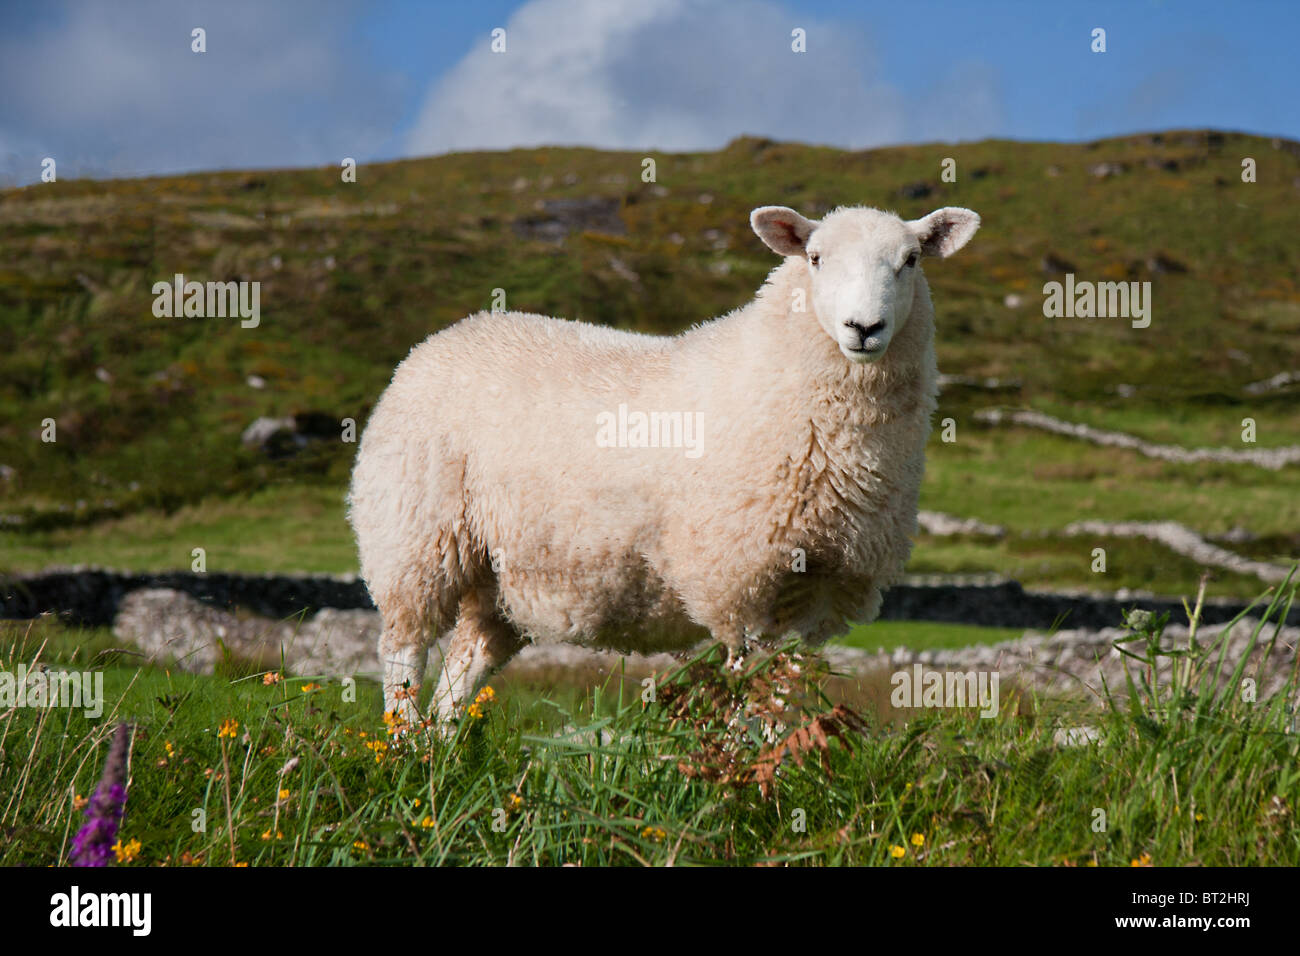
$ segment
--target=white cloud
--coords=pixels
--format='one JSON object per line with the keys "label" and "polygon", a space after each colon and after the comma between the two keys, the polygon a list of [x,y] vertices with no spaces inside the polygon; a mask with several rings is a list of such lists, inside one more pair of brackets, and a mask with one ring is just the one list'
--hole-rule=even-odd
{"label": "white cloud", "polygon": [[[978,63],[919,64],[915,75],[885,77],[868,34],[852,23],[822,21],[781,7],[778,0],[528,0],[507,20],[507,53],[492,54],[486,32],[430,89],[409,131],[400,127],[408,79],[392,74],[357,40],[368,12],[364,0],[301,2],[135,0],[128,8],[98,0],[57,0],[34,12],[0,4],[0,182],[34,182],[44,156],[56,158],[60,177],[140,175],[214,169],[336,164],[344,155],[365,160],[402,155],[551,144],[578,144],[609,148],[707,149],[743,133],[856,148],[923,139],[974,138],[1001,132],[1000,101],[991,69]],[[198,25],[207,29],[207,53],[191,53],[189,32]],[[791,52],[791,30],[806,29],[808,53]]]}
{"label": "white cloud", "polygon": [[[857,148],[907,141],[920,135],[930,139],[971,138],[994,133],[1001,118],[992,71],[970,63],[938,76],[924,76],[926,92],[914,98],[883,79],[868,38],[850,25],[818,21],[762,0],[717,5],[699,0],[645,0],[616,4],[595,0],[529,0],[506,24],[507,52],[491,53],[487,34],[430,91],[406,141],[410,154],[551,144],[680,150],[714,148],[743,133]],[[798,26],[807,32],[807,53],[791,50],[791,31]]]}
{"label": "white cloud", "polygon": [[[170,171],[235,167],[324,164],[348,155],[369,156],[391,133],[394,120],[380,91],[355,80],[375,71],[355,68],[347,27],[353,4],[344,1],[315,4],[308,15],[300,8],[242,0],[210,5],[149,0],[129,5],[77,0],[58,6],[39,23],[0,23],[0,87],[7,91],[0,109],[0,142],[12,144],[0,156],[0,170],[24,182],[33,180],[42,154],[56,157],[61,178],[77,175],[128,175]],[[194,26],[207,30],[207,53],[197,54],[189,49]]]}

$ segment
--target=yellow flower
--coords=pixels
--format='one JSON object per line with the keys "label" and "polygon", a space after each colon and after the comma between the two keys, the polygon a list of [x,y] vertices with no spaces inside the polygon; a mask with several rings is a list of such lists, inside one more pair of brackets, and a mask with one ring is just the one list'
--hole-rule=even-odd
{"label": "yellow flower", "polygon": [[234,719],[225,719],[222,723],[218,733],[219,738],[232,738],[236,737],[239,725]]}
{"label": "yellow flower", "polygon": [[166,754],[169,758],[170,757],[174,756],[174,747],[172,741],[165,741],[164,745]]}
{"label": "yellow flower", "polygon": [[912,836],[910,841],[913,846],[918,848],[924,845],[925,841],[924,835],[920,833],[914,833]]}
{"label": "yellow flower", "polygon": [[645,826],[641,832],[642,838],[650,839],[656,842],[661,842],[666,838],[667,834],[662,828],[651,826]]}
{"label": "yellow flower", "polygon": [[369,848],[368,844],[364,841],[354,841],[353,847],[358,850],[363,852],[368,850]]}
{"label": "yellow flower", "polygon": [[[263,841],[272,839],[272,834],[269,828],[260,836]],[[283,834],[281,831],[277,830],[274,837],[276,839],[283,839]]]}
{"label": "yellow flower", "polygon": [[482,688],[477,694],[473,702],[467,706],[466,711],[469,716],[474,719],[481,719],[484,715],[484,708],[495,700],[495,690],[489,685]]}
{"label": "yellow flower", "polygon": [[904,857],[906,853],[905,847],[898,845],[891,845],[889,849],[891,857],[898,859]]}
{"label": "yellow flower", "polygon": [[249,863],[245,861],[246,862],[237,862],[233,865],[238,868],[245,868],[249,866]]}
{"label": "yellow flower", "polygon": [[1143,852],[1138,858],[1131,861],[1131,867],[1149,867],[1153,864],[1150,855]]}
{"label": "yellow flower", "polygon": [[321,685],[314,682],[312,682],[301,686],[301,693],[311,693],[321,689]]}
{"label": "yellow flower", "polygon": [[523,804],[523,798],[517,793],[512,793],[507,800],[507,808],[513,811],[520,808]]}
{"label": "yellow flower", "polygon": [[88,799],[78,793],[73,799],[73,805],[75,810],[83,810],[88,803]]}
{"label": "yellow flower", "polygon": [[290,796],[292,792],[288,789],[280,789],[278,792],[278,799],[282,801],[287,800]]}
{"label": "yellow flower", "polygon": [[263,677],[262,681],[265,686],[271,686],[283,681],[283,675],[277,672],[267,672]]}
{"label": "yellow flower", "polygon": [[433,828],[435,824],[432,816],[426,815],[422,820],[420,824],[422,828]]}
{"label": "yellow flower", "polygon": [[407,720],[399,716],[398,711],[386,711],[383,715],[383,720],[388,729],[388,733],[394,737],[405,732],[410,726]]}
{"label": "yellow flower", "polygon": [[117,863],[135,861],[143,847],[139,840],[133,839],[124,845],[120,839],[111,847],[116,856]]}
{"label": "yellow flower", "polygon": [[413,806],[417,808],[421,806],[422,802],[420,798],[414,798]]}

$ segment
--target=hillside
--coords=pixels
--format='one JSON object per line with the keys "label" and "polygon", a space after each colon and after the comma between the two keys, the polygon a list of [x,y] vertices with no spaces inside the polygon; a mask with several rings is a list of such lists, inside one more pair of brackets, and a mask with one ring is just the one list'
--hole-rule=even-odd
{"label": "hillside", "polygon": [[[926,268],[938,314],[940,371],[950,376],[936,420],[954,419],[957,441],[932,440],[922,508],[1000,526],[1003,533],[922,534],[911,569],[920,572],[999,572],[1038,585],[1190,591],[1201,566],[1192,558],[1147,539],[1064,533],[1072,521],[1174,521],[1241,557],[1282,565],[1300,556],[1300,465],[1271,469],[1233,461],[1179,462],[1012,424],[992,425],[975,417],[986,408],[1025,409],[1166,445],[1268,450],[1300,445],[1300,377],[1251,389],[1250,385],[1300,369],[1300,144],[1229,133],[1173,132],[1073,145],[997,141],[851,152],[744,138],[715,153],[655,154],[657,182],[641,182],[642,155],[568,148],[457,155],[360,167],[355,184],[330,169],[202,174],[145,180],[59,182],[0,192],[0,522],[0,570],[79,562],[138,568],[189,567],[192,548],[205,547],[209,569],[347,571],[356,568],[340,499],[356,446],[329,437],[277,455],[241,444],[241,433],[261,415],[362,424],[396,363],[426,335],[493,303],[493,289],[504,289],[508,307],[664,334],[744,304],[777,261],[748,229],[750,208],[780,202],[815,216],[839,204],[866,203],[915,217],[941,205],[967,205],[983,215],[983,229],[958,257]],[[1138,330],[1122,319],[1044,318],[1042,285],[1071,271],[1080,279],[1151,282],[1151,326]],[[260,281],[260,325],[242,329],[238,319],[155,318],[152,285],[178,273],[197,281]],[[1247,596],[1259,591],[1258,575],[1226,570],[1217,592]],[[1090,571],[1092,548],[1107,548],[1106,575]],[[1242,183],[1242,158],[1257,160],[1258,182]],[[957,183],[940,181],[943,158],[957,160]],[[43,419],[56,419],[57,443],[41,442]],[[1254,419],[1257,443],[1242,443],[1242,419]]]}

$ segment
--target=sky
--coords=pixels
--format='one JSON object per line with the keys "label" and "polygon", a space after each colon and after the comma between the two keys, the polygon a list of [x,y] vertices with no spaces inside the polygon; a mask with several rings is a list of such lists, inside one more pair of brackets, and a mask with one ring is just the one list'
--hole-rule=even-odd
{"label": "sky", "polygon": [[[56,159],[59,178],[139,176],[219,169],[337,165],[344,156],[364,162],[473,150],[556,144],[668,151],[718,148],[741,134],[854,148],[991,138],[1082,141],[1142,131],[1207,127],[1300,139],[1300,3],[1293,0],[1132,0],[1084,3],[1071,0],[825,0],[453,0],[34,0],[0,4],[0,185],[37,182],[44,157]],[[191,51],[194,28],[206,30],[206,53]],[[1092,52],[1096,28],[1105,29],[1106,52]],[[505,30],[505,52],[491,50],[496,28]],[[804,30],[805,52],[792,50],[795,29]]]}

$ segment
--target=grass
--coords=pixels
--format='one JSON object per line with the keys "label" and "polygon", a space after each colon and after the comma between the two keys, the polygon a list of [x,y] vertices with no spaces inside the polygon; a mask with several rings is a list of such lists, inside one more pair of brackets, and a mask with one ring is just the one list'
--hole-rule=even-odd
{"label": "grass", "polygon": [[996,643],[1021,637],[1024,630],[1008,628],[995,628],[924,621],[897,621],[879,620],[871,624],[856,626],[846,635],[833,642],[865,650],[892,650],[899,647],[906,647],[915,650],[929,650],[968,647],[977,644]]}
{"label": "grass", "polygon": [[10,570],[36,570],[54,565],[90,564],[132,571],[163,570],[190,567],[194,547],[204,548],[208,571],[344,573],[357,570],[356,542],[346,521],[343,486],[295,485],[274,487],[235,497],[214,497],[170,511],[144,510],[79,526],[58,527],[36,532],[0,532],[0,549]]}
{"label": "grass", "polygon": [[[423,337],[490,303],[493,288],[505,289],[510,307],[667,334],[745,303],[775,262],[747,227],[751,207],[784,202],[815,215],[840,203],[861,201],[916,216],[942,205],[967,205],[983,213],[981,233],[960,255],[927,269],[937,309],[939,366],[946,373],[1019,379],[1021,390],[993,395],[959,387],[945,391],[936,420],[954,418],[959,440],[931,445],[922,505],[1036,534],[1087,518],[1179,521],[1206,535],[1242,526],[1268,540],[1258,557],[1283,563],[1300,556],[1300,501],[1293,472],[1228,465],[1175,465],[1020,428],[983,428],[972,417],[980,407],[1008,403],[1184,446],[1241,447],[1241,418],[1256,419],[1259,448],[1300,443],[1300,410],[1295,388],[1249,397],[1241,387],[1293,367],[1291,344],[1300,328],[1300,257],[1290,216],[1300,155],[1260,136],[1171,131],[1081,144],[987,142],[851,152],[744,138],[715,153],[654,154],[659,182],[640,183],[641,154],[563,148],[455,155],[369,166],[355,184],[342,184],[335,169],[221,173],[111,182],[63,181],[0,192],[0,478],[0,566],[11,569],[80,562],[139,569],[188,567],[193,547],[206,547],[211,569],[346,571],[356,566],[340,500],[356,445],[326,440],[291,458],[273,461],[240,446],[240,433],[256,416],[311,411],[362,425],[397,362]],[[1068,259],[1081,279],[1152,281],[1153,324],[1142,331],[1112,320],[1045,320],[1039,306],[1046,254]],[[262,282],[262,324],[153,318],[151,284],[178,271],[199,280],[239,277]],[[1026,578],[1026,584],[1080,583],[1068,560],[1091,543],[1051,541],[1042,560],[1028,546],[921,541],[918,570],[954,564]],[[513,225],[547,199],[616,198],[626,235],[574,231],[559,245],[521,238]],[[1201,570],[1145,544],[1146,557],[1111,565],[1108,584],[1186,593]],[[1243,155],[1261,157],[1259,183],[1239,182]],[[940,182],[934,170],[947,155],[958,160],[958,182]],[[1098,162],[1123,163],[1124,174],[1097,180],[1087,169]],[[1153,273],[1146,261],[1160,254],[1186,270]],[[899,187],[921,181],[932,189],[924,199],[904,198]],[[58,442],[41,442],[41,422],[56,419]],[[1239,597],[1249,581],[1227,581]]]}
{"label": "grass", "polygon": [[[1177,520],[1207,535],[1245,526],[1261,537],[1257,542],[1227,546],[1250,557],[1285,565],[1300,556],[1300,499],[1292,473],[1250,469],[1249,486],[1237,465],[1177,465],[1144,459],[1128,451],[1094,448],[1059,437],[1017,429],[1001,432],[974,426],[959,430],[957,444],[931,441],[920,506],[1001,524],[1012,533],[1002,540],[921,536],[907,570],[916,573],[999,573],[1038,588],[1083,587],[1099,590],[1139,588],[1165,594],[1186,593],[1204,568],[1158,544],[1146,541],[1065,537],[1057,533],[1069,523],[1102,516],[1111,521]],[[35,570],[55,564],[90,564],[132,570],[164,570],[189,566],[193,548],[204,547],[209,571],[349,573],[357,571],[354,541],[346,521],[343,483],[284,483],[230,497],[216,495],[171,511],[153,509],[39,529],[0,531],[0,555],[7,570]],[[1220,592],[1244,599],[1259,590],[1256,578],[1224,571]],[[1091,572],[1093,547],[1107,548],[1107,573]]]}
{"label": "grass", "polygon": [[[1030,697],[986,720],[960,709],[910,712],[900,721],[855,716],[820,695],[827,677],[811,660],[784,653],[752,663],[742,675],[721,670],[714,650],[657,683],[653,702],[625,689],[592,688],[564,702],[510,689],[480,698],[479,717],[464,716],[446,739],[387,734],[376,686],[301,678],[203,677],[113,663],[104,670],[107,707],[97,720],[71,709],[10,708],[0,718],[0,865],[63,863],[80,817],[76,801],[92,792],[115,722],[135,725],[130,794],[121,837],[128,865],[475,865],[854,864],[892,866],[995,865],[1300,865],[1300,831],[1292,823],[1300,774],[1300,740],[1285,705],[1297,683],[1272,700],[1250,703],[1236,693],[1243,670],[1221,684],[1210,678],[1218,649],[1212,643],[1179,652],[1160,640],[1164,622],[1134,616],[1122,647],[1134,664],[1127,686],[1064,710]],[[1055,731],[1083,720],[1100,732],[1096,743],[1076,747],[1057,744]],[[1278,621],[1296,595],[1291,582],[1262,603],[1264,621]],[[8,642],[3,666],[32,661],[30,644]],[[1152,666],[1161,655],[1175,657],[1174,678],[1156,684]],[[1273,625],[1260,624],[1255,640],[1267,646]],[[786,726],[766,738],[776,714]]]}

